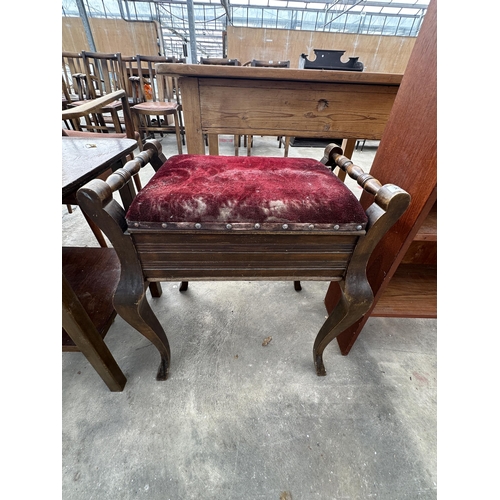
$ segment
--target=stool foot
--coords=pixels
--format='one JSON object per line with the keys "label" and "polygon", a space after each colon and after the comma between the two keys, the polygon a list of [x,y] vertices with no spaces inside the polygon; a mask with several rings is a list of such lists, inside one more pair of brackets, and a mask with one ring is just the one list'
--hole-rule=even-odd
{"label": "stool foot", "polygon": [[318,376],[326,376],[326,372],[321,354],[316,354],[315,357],[315,362],[316,372]]}
{"label": "stool foot", "polygon": [[162,293],[161,283],[157,282],[150,282],[149,287],[152,297],[157,298],[161,297]]}
{"label": "stool foot", "polygon": [[302,289],[300,282],[301,281],[294,281],[294,287],[295,291],[301,291]]}
{"label": "stool foot", "polygon": [[187,291],[188,287],[188,283],[187,281],[183,281],[179,287],[179,292],[182,292]]}
{"label": "stool foot", "polygon": [[168,376],[169,368],[169,360],[166,358],[162,356],[161,359],[156,378],[157,381],[163,381],[167,380]]}

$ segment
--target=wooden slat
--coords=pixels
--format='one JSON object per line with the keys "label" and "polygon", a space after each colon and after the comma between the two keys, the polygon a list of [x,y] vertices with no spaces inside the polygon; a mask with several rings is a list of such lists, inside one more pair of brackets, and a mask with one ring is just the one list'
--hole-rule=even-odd
{"label": "wooden slat", "polygon": [[436,202],[419,229],[413,241],[437,241],[437,202]]}
{"label": "wooden slat", "polygon": [[340,281],[344,273],[344,270],[326,269],[323,268],[319,269],[308,267],[298,267],[283,269],[254,269],[249,270],[242,268],[235,268],[219,269],[207,265],[206,272],[202,274],[203,269],[162,270],[155,270],[145,273],[146,279],[150,281],[235,281],[243,280],[260,281]]}

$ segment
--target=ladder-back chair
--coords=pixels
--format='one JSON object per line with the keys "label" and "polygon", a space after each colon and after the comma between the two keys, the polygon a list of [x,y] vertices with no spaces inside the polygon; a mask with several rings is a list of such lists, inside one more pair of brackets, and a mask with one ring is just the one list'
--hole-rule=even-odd
{"label": "ladder-back chair", "polygon": [[[135,127],[143,139],[155,134],[175,133],[179,155],[182,154],[181,107],[178,101],[179,95],[174,96],[173,79],[166,75],[157,75],[154,67],[155,63],[166,62],[166,58],[162,56],[148,56],[136,55],[137,60],[139,79],[139,103],[131,107],[134,119]],[[173,118],[173,125],[169,123],[169,118]]]}
{"label": "ladder-back chair", "polygon": [[[126,91],[127,87],[124,76],[124,64],[120,53],[104,53],[81,51],[85,67],[87,88],[86,95],[87,100],[95,99],[122,89]],[[122,106],[120,101],[116,101],[109,104],[101,110],[105,121],[110,114],[110,120],[116,132],[118,133],[122,132],[122,120],[119,113],[122,111]]]}
{"label": "ladder-back chair", "polygon": [[84,92],[84,88],[81,82],[85,79],[85,68],[81,54],[72,52],[62,51],[62,69],[63,91],[63,109],[71,105],[73,102],[80,101],[86,98],[83,93]]}

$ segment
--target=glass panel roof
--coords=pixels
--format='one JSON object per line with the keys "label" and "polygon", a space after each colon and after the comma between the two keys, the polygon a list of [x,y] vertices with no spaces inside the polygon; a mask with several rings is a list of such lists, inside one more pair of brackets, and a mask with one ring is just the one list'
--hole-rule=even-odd
{"label": "glass panel roof", "polygon": [[[417,36],[423,18],[430,0],[316,0],[312,1],[286,0],[193,0],[193,15],[198,56],[207,57],[224,57],[223,33],[230,25],[234,26],[353,33],[374,34],[393,36]],[[186,52],[185,46],[190,37],[189,28],[189,6],[186,0],[82,0],[88,17],[122,18],[129,21],[146,20],[155,20],[160,25],[166,53],[180,56]],[[62,0],[62,16],[80,16],[76,0]]]}

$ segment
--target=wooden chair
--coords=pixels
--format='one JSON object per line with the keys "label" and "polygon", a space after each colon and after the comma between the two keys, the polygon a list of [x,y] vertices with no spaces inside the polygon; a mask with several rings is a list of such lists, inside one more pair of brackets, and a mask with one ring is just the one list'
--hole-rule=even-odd
{"label": "wooden chair", "polygon": [[112,297],[120,278],[120,263],[114,250],[110,248],[84,248],[62,247],[62,352],[82,352],[111,391],[122,391],[126,382],[126,378],[104,342],[104,338],[116,316],[116,312],[113,307]]}
{"label": "wooden chair", "polygon": [[201,64],[222,65],[241,66],[241,64],[238,59],[218,58],[205,58],[201,57],[199,63]]}
{"label": "wooden chair", "polygon": [[[289,68],[290,66],[290,61],[270,61],[258,60],[254,59],[250,61],[249,65],[253,67],[262,67],[283,68]],[[245,64],[246,65],[249,63]]]}
{"label": "wooden chair", "polygon": [[77,53],[62,51],[62,70],[63,92],[63,109],[64,109],[71,105],[73,102],[80,101],[86,98],[83,93],[83,88],[81,80],[85,78],[85,68],[83,63],[83,59],[80,53]]}
{"label": "wooden chair", "polygon": [[[157,284],[152,296],[161,295],[160,281],[181,281],[181,290],[186,290],[189,281],[254,280],[282,281],[309,280],[335,281],[342,284],[342,297],[320,330],[314,343],[313,356],[317,375],[326,375],[322,352],[338,334],[361,317],[373,302],[373,294],[365,273],[368,260],[376,245],[409,205],[410,195],[393,184],[382,185],[343,155],[341,148],[333,144],[327,147],[321,162],[312,159],[218,156],[176,155],[166,162],[159,141],[146,142],[143,152],[106,180],[93,180],[76,193],[82,209],[94,219],[111,241],[121,262],[122,274],[113,301],[116,311],[155,345],[162,357],[156,379],[167,379],[170,360],[170,350],[166,334],[146,299],[146,288]],[[148,162],[157,172],[125,211],[113,196],[113,192],[122,187]],[[352,192],[332,171],[336,166],[345,171],[373,198],[366,212]]]}
{"label": "wooden chair", "polygon": [[[139,78],[139,88],[140,102],[131,108],[134,119],[135,127],[143,138],[151,134],[157,133],[161,134],[175,132],[179,154],[182,154],[181,107],[178,101],[179,95],[174,98],[173,79],[165,75],[156,75],[154,64],[167,61],[161,56],[148,56],[136,55],[137,59]],[[170,116],[173,120],[173,125],[169,124]]]}
{"label": "wooden chair", "polygon": [[128,98],[128,103],[132,106],[140,102],[139,83],[139,76],[137,58],[136,56],[121,56],[122,64],[122,70],[124,86],[124,90],[126,91]]}
{"label": "wooden chair", "polygon": [[[83,104],[85,100],[90,100],[107,95],[121,89],[126,91],[127,87],[124,75],[124,64],[120,53],[114,54],[82,51],[81,53],[85,69],[85,83],[86,87],[82,92],[85,97],[84,101],[77,102],[78,105]],[[122,110],[121,102],[118,100],[101,108],[101,123],[104,127],[104,122],[111,122],[116,133],[121,133],[123,130],[122,126],[123,122],[119,114]]]}
{"label": "wooden chair", "polygon": [[[142,149],[142,143],[139,143],[140,138],[134,129],[130,108],[128,104],[128,97],[123,89],[85,103],[62,111],[62,116],[63,122],[72,122],[72,129],[62,129],[62,135],[71,137],[128,138],[138,140],[139,148]],[[120,101],[123,112],[125,127],[125,132],[119,133],[111,132],[100,124],[96,122],[95,116],[100,114],[103,108],[116,101]],[[92,220],[83,212],[84,215],[90,227],[101,247],[106,247],[107,244],[100,230]],[[77,198],[73,196],[67,199],[61,201],[68,206],[68,209],[71,213],[71,205],[78,205]],[[142,187],[139,175],[135,175],[134,180],[137,190],[140,190]],[[102,175],[106,179],[110,172]]]}

